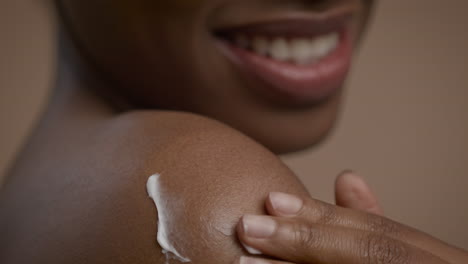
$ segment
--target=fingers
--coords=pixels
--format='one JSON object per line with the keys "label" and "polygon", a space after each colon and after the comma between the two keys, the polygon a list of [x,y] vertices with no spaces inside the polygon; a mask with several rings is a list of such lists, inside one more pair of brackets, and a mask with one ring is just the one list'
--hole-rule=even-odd
{"label": "fingers", "polygon": [[335,182],[335,195],[336,205],[344,207],[359,210],[379,215],[383,215],[383,211],[378,202],[377,198],[372,191],[363,178],[353,172],[349,171],[345,171],[338,176]]}
{"label": "fingers", "polygon": [[374,231],[379,230],[387,232],[394,232],[397,224],[389,220],[383,222],[383,218],[379,216],[345,208],[335,206],[318,200],[300,197],[282,193],[270,193],[266,201],[266,207],[267,211],[270,215],[282,217],[299,218],[307,219],[309,222],[314,223],[332,225],[361,229],[369,231]]}
{"label": "fingers", "polygon": [[336,206],[312,199],[294,196],[282,193],[270,193],[266,201],[266,208],[269,215],[280,217],[284,217],[294,221],[304,221],[310,224],[331,226],[333,228],[349,228],[382,235],[397,240],[402,241],[413,246],[421,248],[448,260],[457,260],[461,256],[467,258],[456,249],[425,233],[378,215],[366,213],[362,211],[358,211]]}
{"label": "fingers", "polygon": [[294,263],[280,261],[265,259],[259,258],[255,258],[242,256],[233,263],[236,264],[292,264]]}
{"label": "fingers", "polygon": [[295,263],[315,263],[319,264],[344,263],[349,264],[372,263],[385,263],[400,264],[415,263],[440,264],[445,262],[429,253],[406,243],[381,234],[348,228],[314,224],[302,220],[264,216],[244,216],[239,224],[237,232],[240,239],[243,243],[263,254],[279,258]]}

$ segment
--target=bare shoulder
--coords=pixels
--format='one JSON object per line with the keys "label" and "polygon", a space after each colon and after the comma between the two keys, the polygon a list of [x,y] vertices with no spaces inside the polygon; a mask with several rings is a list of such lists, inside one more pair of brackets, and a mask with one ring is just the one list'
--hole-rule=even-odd
{"label": "bare shoulder", "polygon": [[7,186],[0,207],[2,216],[8,214],[0,223],[0,228],[5,236],[0,237],[0,262],[5,263],[59,263],[164,263],[164,257],[156,241],[157,225],[157,212],[146,191],[146,182],[151,175],[159,173],[170,199],[175,199],[179,209],[171,223],[177,231],[175,235],[182,252],[195,263],[210,263],[229,262],[243,252],[232,231],[241,214],[263,212],[263,201],[269,191],[282,191],[302,194],[306,193],[302,185],[288,168],[272,153],[242,134],[218,122],[192,114],[168,112],[134,112],[117,117],[102,126],[89,139],[94,143],[84,146],[70,159],[66,158],[60,168],[31,184],[14,181]]}

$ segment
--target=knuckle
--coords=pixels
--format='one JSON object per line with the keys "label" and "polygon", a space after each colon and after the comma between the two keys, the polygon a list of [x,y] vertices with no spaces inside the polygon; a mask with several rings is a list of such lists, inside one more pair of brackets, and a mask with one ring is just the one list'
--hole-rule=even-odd
{"label": "knuckle", "polygon": [[300,223],[293,225],[294,243],[297,248],[306,249],[315,248],[319,242],[318,241],[319,237],[317,229],[309,225],[303,224],[298,224]]}
{"label": "knuckle", "polygon": [[306,210],[304,210],[303,215],[304,216],[316,223],[325,225],[336,224],[339,222],[339,215],[336,206],[331,205],[317,200],[311,199],[306,201]]}
{"label": "knuckle", "polygon": [[363,263],[370,264],[407,264],[411,263],[409,251],[408,247],[404,244],[381,234],[372,234],[372,233],[364,236],[360,242],[360,250],[363,252],[360,252],[363,259]]}
{"label": "knuckle", "polygon": [[337,221],[337,212],[336,207],[325,204],[320,204],[319,206],[318,204],[319,212],[319,217],[318,222],[325,225],[335,224]]}
{"label": "knuckle", "polygon": [[367,216],[367,225],[368,225],[371,232],[374,232],[379,234],[388,235],[392,237],[395,237],[400,235],[401,230],[399,226],[396,222],[393,221],[380,216],[369,214]]}

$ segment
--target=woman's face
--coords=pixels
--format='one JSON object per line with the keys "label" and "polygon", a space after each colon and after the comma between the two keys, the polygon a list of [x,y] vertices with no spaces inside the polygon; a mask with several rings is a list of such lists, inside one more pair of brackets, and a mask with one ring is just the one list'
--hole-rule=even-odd
{"label": "woman's face", "polygon": [[344,80],[350,66],[352,52],[364,26],[373,1],[369,0],[99,0],[60,0],[62,11],[69,28],[88,59],[107,75],[114,84],[114,92],[138,107],[187,111],[197,113],[217,119],[240,130],[276,152],[285,152],[301,149],[319,142],[330,130],[336,118]]}

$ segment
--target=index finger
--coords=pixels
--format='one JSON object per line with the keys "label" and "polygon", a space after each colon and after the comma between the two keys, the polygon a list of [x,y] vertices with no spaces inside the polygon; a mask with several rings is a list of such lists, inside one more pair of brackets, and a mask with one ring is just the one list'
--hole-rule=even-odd
{"label": "index finger", "polygon": [[257,250],[263,254],[296,263],[315,263],[319,264],[338,263],[354,264],[367,263],[382,263],[405,264],[409,263],[444,264],[448,263],[427,251],[384,235],[351,228],[335,227],[324,225],[307,223],[304,219],[282,218],[267,216],[244,215],[237,228],[237,233],[240,240],[246,245]]}
{"label": "index finger", "polygon": [[318,200],[281,193],[273,192],[268,197],[266,201],[266,208],[268,213],[273,216],[304,219],[307,223],[314,224],[329,225],[339,227],[353,228],[384,235],[426,250],[446,259],[457,259],[453,256],[461,255],[460,250],[445,243],[423,232],[396,222],[385,217],[340,207],[323,202]]}

